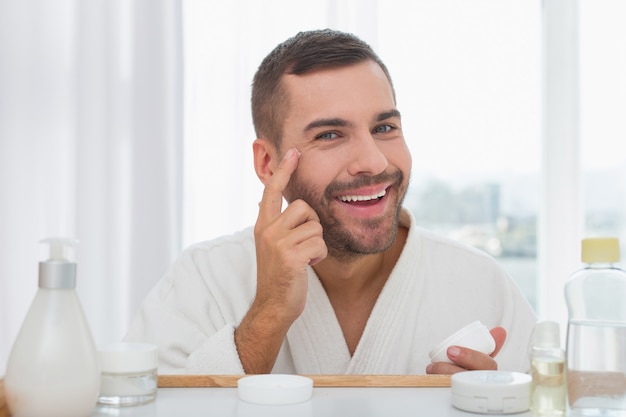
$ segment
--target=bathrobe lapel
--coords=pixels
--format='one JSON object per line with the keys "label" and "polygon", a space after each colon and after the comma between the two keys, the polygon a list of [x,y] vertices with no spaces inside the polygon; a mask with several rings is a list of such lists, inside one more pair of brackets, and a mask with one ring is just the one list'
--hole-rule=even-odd
{"label": "bathrobe lapel", "polygon": [[[406,362],[406,354],[399,354],[398,349],[406,344],[406,329],[410,329],[418,321],[414,313],[415,295],[419,284],[412,277],[419,258],[418,250],[415,240],[409,236],[402,254],[377,300],[353,357],[351,357],[340,326],[331,304],[319,279],[312,268],[309,268],[309,283],[306,306],[301,316],[294,322],[287,335],[297,372],[303,374],[375,374],[391,369],[407,372],[399,365]],[[400,223],[410,228],[410,218],[403,212]]]}

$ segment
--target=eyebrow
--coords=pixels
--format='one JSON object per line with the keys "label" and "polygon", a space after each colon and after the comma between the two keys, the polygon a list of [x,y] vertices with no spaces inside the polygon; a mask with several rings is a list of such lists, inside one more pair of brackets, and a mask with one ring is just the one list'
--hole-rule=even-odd
{"label": "eyebrow", "polygon": [[378,115],[376,119],[377,121],[381,121],[389,119],[394,117],[401,118],[401,114],[400,113],[397,109],[394,109],[389,111],[383,112]]}
{"label": "eyebrow", "polygon": [[[321,119],[315,120],[310,123],[304,128],[304,133],[314,129],[322,127],[342,127],[351,125],[351,123],[346,120],[339,118],[329,118],[325,119]],[[383,112],[377,114],[376,121],[382,121],[386,120],[390,118],[396,117],[400,118],[401,116],[399,111],[395,109]]]}
{"label": "eyebrow", "polygon": [[319,119],[311,122],[305,127],[304,132],[307,132],[314,129],[322,127],[341,127],[351,125],[348,121],[338,118],[330,118],[326,119]]}

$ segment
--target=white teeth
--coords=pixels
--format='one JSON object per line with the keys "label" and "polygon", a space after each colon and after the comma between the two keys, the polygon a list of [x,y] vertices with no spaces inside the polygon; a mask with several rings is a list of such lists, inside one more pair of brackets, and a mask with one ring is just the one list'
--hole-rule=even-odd
{"label": "white teeth", "polygon": [[367,201],[377,199],[382,197],[386,194],[386,190],[382,190],[381,192],[375,195],[367,196],[360,195],[358,196],[341,196],[340,199],[341,201],[346,202]]}

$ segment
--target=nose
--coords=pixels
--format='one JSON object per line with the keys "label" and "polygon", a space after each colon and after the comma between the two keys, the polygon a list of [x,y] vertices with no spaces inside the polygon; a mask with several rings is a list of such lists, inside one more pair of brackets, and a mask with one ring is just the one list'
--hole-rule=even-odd
{"label": "nose", "polygon": [[381,150],[376,140],[369,131],[354,137],[351,142],[350,153],[350,161],[348,165],[348,173],[353,176],[360,174],[365,174],[376,175],[381,173],[388,167],[388,161],[385,155]]}

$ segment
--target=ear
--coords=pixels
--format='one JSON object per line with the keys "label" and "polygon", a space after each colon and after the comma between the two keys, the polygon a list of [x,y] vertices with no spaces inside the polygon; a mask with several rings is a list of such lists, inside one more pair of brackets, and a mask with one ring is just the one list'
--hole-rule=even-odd
{"label": "ear", "polygon": [[273,174],[278,165],[278,156],[275,147],[267,139],[259,138],[253,142],[253,150],[254,166],[256,174],[263,184],[266,184]]}

